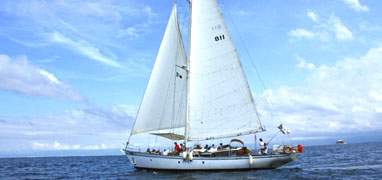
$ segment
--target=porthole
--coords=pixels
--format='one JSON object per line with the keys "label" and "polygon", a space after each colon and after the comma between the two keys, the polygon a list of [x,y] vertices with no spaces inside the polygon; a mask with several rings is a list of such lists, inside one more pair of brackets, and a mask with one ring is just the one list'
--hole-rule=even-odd
{"label": "porthole", "polygon": [[202,164],[205,164],[204,160],[203,162],[202,160]]}

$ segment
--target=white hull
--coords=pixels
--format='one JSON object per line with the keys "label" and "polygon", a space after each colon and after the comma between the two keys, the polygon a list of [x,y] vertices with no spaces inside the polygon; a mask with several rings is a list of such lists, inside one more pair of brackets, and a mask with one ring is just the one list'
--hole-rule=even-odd
{"label": "white hull", "polygon": [[183,160],[183,158],[179,156],[169,156],[151,155],[146,153],[134,152],[127,152],[127,156],[132,164],[137,168],[153,169],[170,170],[224,170],[247,169],[270,169],[279,167],[296,159],[296,153],[288,154],[271,155],[255,156],[245,156],[217,157],[194,157],[192,161]]}

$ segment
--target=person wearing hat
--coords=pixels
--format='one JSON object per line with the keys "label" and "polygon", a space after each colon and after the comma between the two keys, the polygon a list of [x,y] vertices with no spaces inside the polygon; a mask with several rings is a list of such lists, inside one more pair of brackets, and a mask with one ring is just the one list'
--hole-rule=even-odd
{"label": "person wearing hat", "polygon": [[265,143],[262,139],[262,138],[259,139],[260,143],[259,141],[260,147],[260,154],[262,155],[267,154],[266,150],[267,152],[267,143]]}

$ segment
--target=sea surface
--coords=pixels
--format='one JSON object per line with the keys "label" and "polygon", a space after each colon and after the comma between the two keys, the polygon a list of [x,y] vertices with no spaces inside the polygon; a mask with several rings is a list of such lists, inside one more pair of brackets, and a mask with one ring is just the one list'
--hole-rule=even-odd
{"label": "sea surface", "polygon": [[134,169],[125,156],[100,156],[68,157],[49,157],[27,158],[0,158],[0,179],[188,179],[282,179],[382,179],[382,142],[378,143],[368,143],[337,145],[313,146],[305,147],[305,152],[297,158],[298,160],[280,168],[271,170],[230,171],[218,171],[210,172],[206,171],[186,172],[169,172]]}

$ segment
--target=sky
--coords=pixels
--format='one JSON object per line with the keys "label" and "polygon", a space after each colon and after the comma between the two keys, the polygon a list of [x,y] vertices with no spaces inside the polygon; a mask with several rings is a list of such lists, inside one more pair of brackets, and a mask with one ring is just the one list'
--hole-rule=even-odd
{"label": "sky", "polygon": [[[146,86],[168,19],[173,1],[125,0],[98,1],[58,0],[54,1],[34,0],[23,1],[3,0],[0,7],[0,154],[21,153],[28,151],[91,150],[120,149],[127,139]],[[292,141],[335,139],[345,135],[371,137],[382,132],[382,9],[382,2],[373,0],[342,0],[328,1],[300,0],[288,1],[266,0],[245,0],[239,1],[219,0],[219,5],[238,51],[264,124],[268,130],[274,128],[281,122],[290,129]],[[187,40],[188,7],[186,1],[178,0],[178,13],[183,37]]]}

